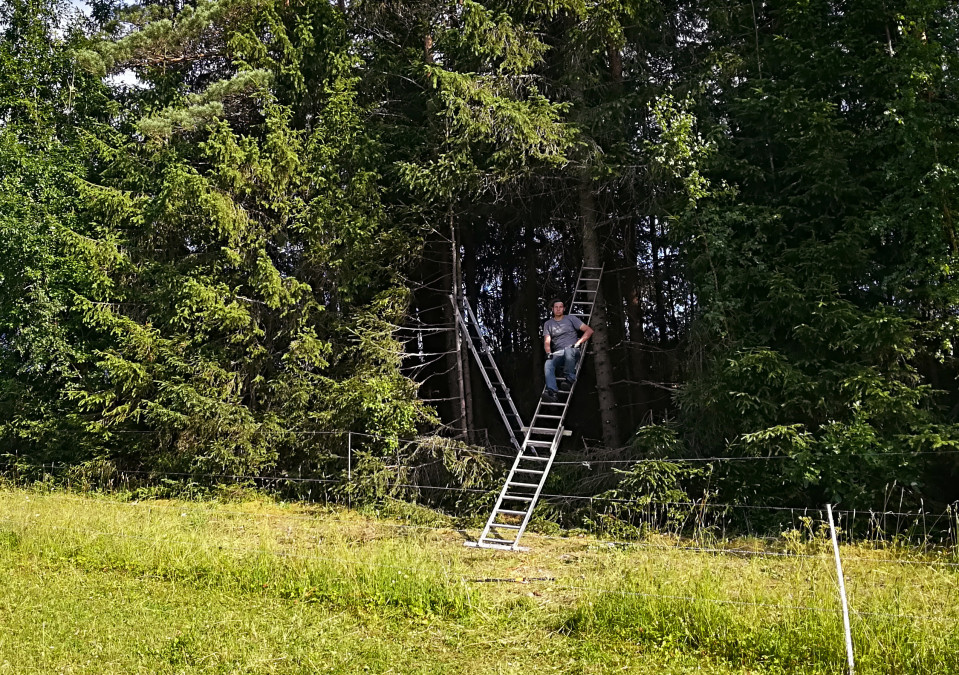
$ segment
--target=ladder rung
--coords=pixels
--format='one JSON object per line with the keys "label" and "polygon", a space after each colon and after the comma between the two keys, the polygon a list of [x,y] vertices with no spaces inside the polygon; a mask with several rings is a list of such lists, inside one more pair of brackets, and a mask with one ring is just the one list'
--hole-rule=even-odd
{"label": "ladder rung", "polygon": [[[518,543],[533,506],[545,481],[548,467],[555,454],[560,435],[566,436],[572,433],[560,427],[571,398],[571,392],[559,392],[554,401],[547,401],[542,398],[548,393],[543,391],[532,420],[527,427],[517,411],[491,351],[485,340],[481,329],[468,303],[464,303],[468,317],[460,325],[464,327],[474,355],[478,357],[486,384],[490,386],[499,411],[515,444],[522,431],[526,435],[492,514],[484,531],[513,530],[516,534],[516,540],[482,536],[475,545],[512,550],[520,549]],[[603,267],[583,266],[580,270],[570,305],[570,314],[588,322],[600,293]],[[497,523],[496,519],[501,516],[524,517],[521,525]],[[539,480],[539,484],[513,480],[521,474]],[[508,500],[518,503],[511,509],[498,508]],[[525,494],[506,494],[510,489],[530,491]],[[519,468],[523,462],[530,462],[529,468]],[[582,361],[574,371],[579,374]],[[534,435],[542,440],[533,440]],[[529,510],[519,510],[526,506]]]}

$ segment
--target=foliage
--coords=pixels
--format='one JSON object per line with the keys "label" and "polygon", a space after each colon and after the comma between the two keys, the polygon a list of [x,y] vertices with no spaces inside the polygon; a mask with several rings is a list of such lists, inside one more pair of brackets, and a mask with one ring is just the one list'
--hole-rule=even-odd
{"label": "foliage", "polygon": [[853,508],[870,504],[893,481],[910,487],[916,496],[928,489],[928,464],[918,453],[955,448],[956,427],[941,405],[955,394],[931,386],[954,367],[954,355],[940,346],[949,331],[938,308],[954,303],[949,215],[954,208],[944,192],[929,189],[942,161],[958,149],[947,111],[954,105],[948,73],[954,67],[951,11],[944,2],[902,3],[896,10],[849,2],[838,18],[827,1],[799,9],[766,10],[754,19],[748,7],[735,7],[718,17],[714,40],[721,41],[731,25],[749,29],[754,38],[730,47],[738,56],[719,63],[714,89],[723,101],[717,110],[702,109],[718,145],[706,174],[715,186],[730,185],[683,214],[677,233],[689,259],[700,311],[691,346],[700,364],[680,397],[684,435],[692,450],[784,459],[772,476],[763,462],[729,468],[725,491],[732,497],[787,504],[837,502]]}
{"label": "foliage", "polygon": [[[499,428],[499,417],[455,351],[451,291],[473,300],[521,409],[535,404],[543,299],[567,294],[582,261],[605,266],[592,367],[597,385],[566,421],[584,439],[601,436],[614,453],[633,430],[647,426],[622,459],[756,458],[717,466],[707,482],[727,503],[876,505],[892,483],[940,504],[955,500],[959,363],[955,353],[959,129],[956,125],[957,13],[948,0],[813,2],[787,6],[705,0],[616,1],[380,0],[208,0],[127,5],[97,0],[87,18],[52,0],[3,0],[0,9],[0,450],[34,461],[103,462],[167,471],[344,475],[343,432],[377,438],[357,447],[364,497],[384,497],[392,480],[480,485],[492,472],[466,447],[400,443],[465,428]],[[708,477],[646,461],[625,477],[609,473],[595,481],[639,500],[698,494]]]}
{"label": "foliage", "polygon": [[[677,534],[689,532],[703,533],[710,524],[705,517],[706,505],[714,495],[710,488],[711,466],[697,466],[679,461],[649,458],[639,460],[625,469],[614,469],[619,479],[616,487],[597,495],[597,499],[609,501],[599,523],[603,532],[614,532],[617,537],[642,535],[647,530],[671,532]],[[680,442],[672,432],[660,426],[650,426],[642,430],[636,438],[637,444],[679,446]],[[666,451],[661,457],[675,453]]]}
{"label": "foliage", "polygon": [[37,459],[74,459],[90,449],[83,422],[61,398],[61,391],[83,366],[89,355],[75,339],[79,321],[70,311],[73,287],[93,273],[87,262],[70,255],[72,234],[82,203],[72,185],[72,176],[84,173],[91,154],[84,131],[98,125],[111,108],[102,84],[72,66],[71,48],[85,43],[81,32],[67,17],[65,7],[53,2],[22,2],[18,0],[0,4],[0,253],[0,441],[7,452],[22,453]]}

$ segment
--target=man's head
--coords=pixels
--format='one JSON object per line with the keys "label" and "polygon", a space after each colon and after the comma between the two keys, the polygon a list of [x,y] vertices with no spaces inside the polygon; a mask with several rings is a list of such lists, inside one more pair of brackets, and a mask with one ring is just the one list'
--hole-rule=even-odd
{"label": "man's head", "polygon": [[551,311],[554,318],[560,318],[564,315],[565,309],[564,303],[561,299],[555,298],[550,302]]}

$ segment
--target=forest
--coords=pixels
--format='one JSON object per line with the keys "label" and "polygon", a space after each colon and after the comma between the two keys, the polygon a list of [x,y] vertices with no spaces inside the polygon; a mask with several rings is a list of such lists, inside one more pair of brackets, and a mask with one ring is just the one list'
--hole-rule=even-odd
{"label": "forest", "polygon": [[[472,304],[520,411],[529,416],[543,387],[542,327],[551,297],[568,297],[582,265],[604,269],[588,358],[570,414],[566,456],[583,463],[554,477],[564,492],[712,496],[729,503],[874,507],[889,499],[944,506],[959,499],[959,280],[959,7],[951,0],[150,0],[93,0],[80,6],[52,0],[0,0],[0,454],[5,462],[166,472],[353,477],[354,498],[387,490],[384,475],[404,475],[407,483],[497,487],[488,450],[509,445],[476,363],[456,335],[457,301]],[[353,459],[344,461],[344,432],[356,433]],[[717,457],[766,461],[705,463]]]}

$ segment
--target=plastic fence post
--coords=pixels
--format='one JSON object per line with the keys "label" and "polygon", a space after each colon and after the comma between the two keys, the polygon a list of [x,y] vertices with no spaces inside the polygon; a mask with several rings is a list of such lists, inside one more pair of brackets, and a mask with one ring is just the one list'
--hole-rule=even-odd
{"label": "plastic fence post", "polygon": [[853,651],[847,599],[844,582],[844,578],[835,526],[834,523],[831,504],[827,504],[826,508],[835,558],[841,600],[846,648],[849,671],[849,675],[854,675],[855,671]]}

